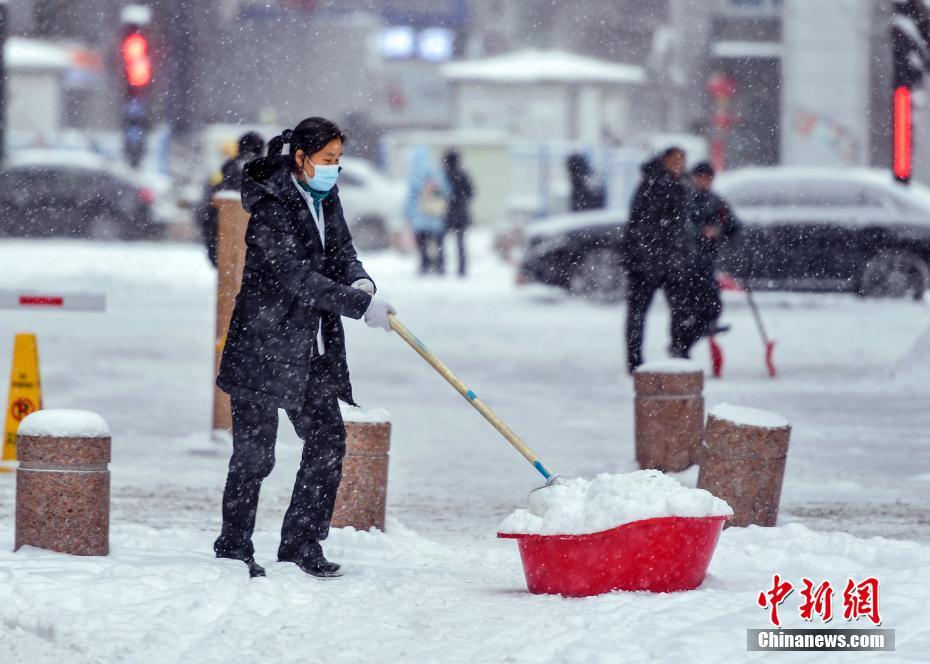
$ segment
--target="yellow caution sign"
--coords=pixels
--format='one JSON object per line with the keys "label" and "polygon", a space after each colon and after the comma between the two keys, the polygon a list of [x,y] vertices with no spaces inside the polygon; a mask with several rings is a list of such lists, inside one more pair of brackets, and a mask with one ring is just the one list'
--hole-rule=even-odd
{"label": "yellow caution sign", "polygon": [[6,413],[2,454],[2,461],[11,461],[16,459],[16,436],[20,422],[31,413],[42,409],[42,402],[37,340],[35,334],[17,334],[15,338],[9,396]]}

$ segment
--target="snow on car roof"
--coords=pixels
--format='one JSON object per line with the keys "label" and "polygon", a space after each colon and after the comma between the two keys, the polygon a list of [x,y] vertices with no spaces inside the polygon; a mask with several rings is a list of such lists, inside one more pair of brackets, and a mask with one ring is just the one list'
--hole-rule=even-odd
{"label": "snow on car roof", "polygon": [[717,179],[714,185],[723,195],[728,195],[727,189],[744,183],[763,181],[767,182],[790,181],[821,181],[846,182],[852,184],[877,186],[898,195],[905,196],[917,201],[922,205],[930,207],[930,188],[921,183],[912,181],[907,187],[897,182],[888,169],[858,167],[840,168],[801,166],[799,167],[748,167],[722,173]]}
{"label": "snow on car roof", "polygon": [[824,179],[853,181],[886,185],[896,183],[889,170],[859,167],[845,168],[813,167],[803,166],[801,167],[749,167],[721,173],[717,181],[717,185],[721,186],[738,183],[742,181],[762,179],[767,180],[783,179],[794,180]]}
{"label": "snow on car roof", "polygon": [[527,237],[547,237],[574,230],[580,230],[591,227],[611,225],[621,225],[626,221],[627,213],[625,209],[613,208],[570,213],[546,218],[528,225],[526,232]]}
{"label": "snow on car roof", "polygon": [[108,162],[102,155],[92,152],[77,150],[53,149],[26,149],[11,152],[7,159],[7,165],[12,166],[53,165],[61,167],[80,168],[95,170],[108,170]]}
{"label": "snow on car roof", "polygon": [[5,163],[4,168],[17,168],[33,166],[47,166],[59,169],[76,169],[106,173],[112,177],[138,185],[163,190],[171,185],[158,181],[162,175],[135,171],[123,162],[109,158],[95,152],[77,149],[73,150],[65,149],[28,148],[10,152]]}

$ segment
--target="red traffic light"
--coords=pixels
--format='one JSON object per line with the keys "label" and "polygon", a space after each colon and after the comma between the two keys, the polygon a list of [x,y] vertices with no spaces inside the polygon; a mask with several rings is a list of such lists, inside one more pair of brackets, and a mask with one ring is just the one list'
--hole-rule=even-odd
{"label": "red traffic light", "polygon": [[905,86],[899,86],[894,93],[893,124],[893,172],[896,178],[903,182],[908,182],[910,178],[912,169],[912,108],[911,89]]}
{"label": "red traffic light", "polygon": [[131,87],[142,87],[148,85],[151,80],[151,66],[148,54],[148,43],[146,37],[139,33],[131,33],[124,38],[122,48],[122,54],[128,82]]}

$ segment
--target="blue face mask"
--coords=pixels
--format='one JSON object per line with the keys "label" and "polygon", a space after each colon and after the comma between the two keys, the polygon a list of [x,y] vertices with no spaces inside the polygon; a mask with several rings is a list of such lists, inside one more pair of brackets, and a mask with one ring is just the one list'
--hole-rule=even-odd
{"label": "blue face mask", "polygon": [[319,191],[330,191],[336,184],[341,167],[337,165],[314,165],[315,174],[312,178],[307,176],[306,171],[303,172],[307,183],[312,189]]}

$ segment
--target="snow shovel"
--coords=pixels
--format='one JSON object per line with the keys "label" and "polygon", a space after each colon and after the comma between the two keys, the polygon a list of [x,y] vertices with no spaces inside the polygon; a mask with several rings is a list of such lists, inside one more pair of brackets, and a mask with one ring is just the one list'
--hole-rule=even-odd
{"label": "snow shovel", "polygon": [[454,388],[515,448],[527,459],[546,480],[544,488],[558,482],[560,477],[550,471],[538,456],[467,386],[407,328],[400,322],[394,314],[389,314],[388,318],[391,328],[400,336],[442,376]]}
{"label": "snow shovel", "polygon": [[775,342],[769,338],[766,332],[757,306],[751,292],[748,287],[744,287],[747,297],[749,305],[765,346],[765,362],[770,376],[774,378],[776,375],[776,368],[774,364],[773,355]]}
{"label": "snow shovel", "polygon": [[708,340],[711,357],[712,373],[715,378],[720,378],[722,375],[724,363],[724,357],[722,348],[717,342],[714,335],[709,335]]}
{"label": "snow shovel", "polygon": [[[743,292],[747,295],[747,299],[756,324],[765,346],[765,362],[770,376],[775,378],[776,372],[773,357],[775,342],[767,336],[759,311],[748,285],[742,284],[735,278],[726,273],[718,272],[716,278],[721,290],[727,290]],[[712,361],[717,365],[712,342],[711,350],[712,354]],[[720,367],[722,372],[722,353]]]}

